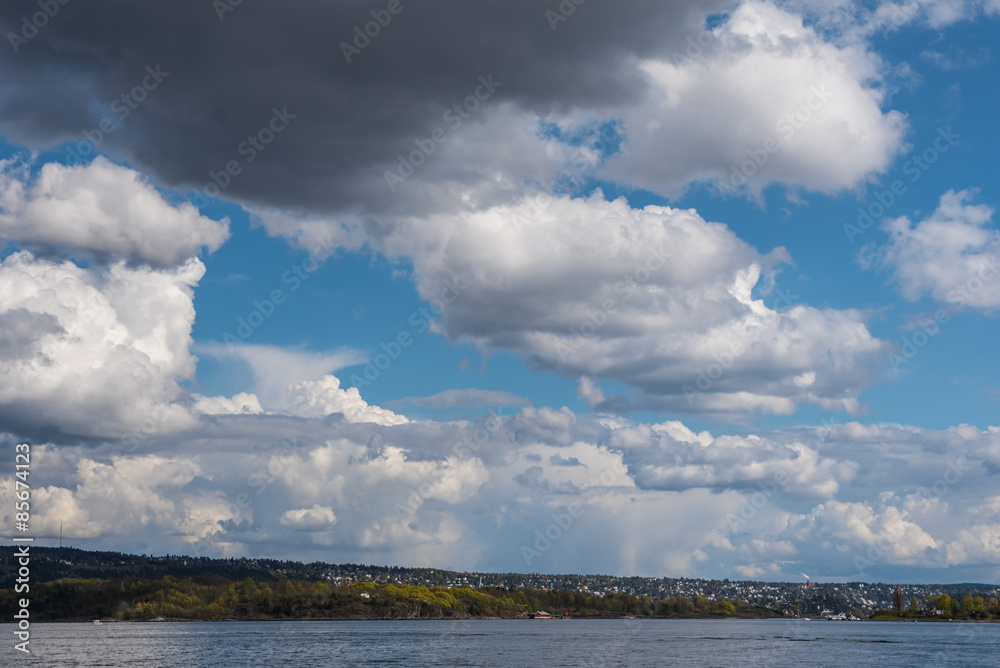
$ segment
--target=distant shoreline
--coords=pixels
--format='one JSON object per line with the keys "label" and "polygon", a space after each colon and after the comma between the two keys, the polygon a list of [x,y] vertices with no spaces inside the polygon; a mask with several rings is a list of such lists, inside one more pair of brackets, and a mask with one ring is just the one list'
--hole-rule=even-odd
{"label": "distant shoreline", "polygon": [[[136,555],[39,546],[32,549],[31,588],[32,621],[87,622],[92,620],[145,621],[160,617],[174,621],[298,621],[512,619],[538,611],[578,619],[807,619],[824,622],[832,614],[867,621],[1000,621],[1000,586],[970,583],[957,585],[891,585],[883,583],[805,584],[675,578],[458,572],[429,568],[293,562],[279,560]],[[15,614],[20,598],[13,588],[0,589],[0,619]],[[14,547],[0,545],[0,559],[13,559]],[[907,604],[904,612],[897,617],[898,596]]]}
{"label": "distant shoreline", "polygon": [[[584,617],[572,617],[541,620],[497,617],[451,618],[425,618],[403,619],[381,618],[338,618],[238,619],[195,619],[129,620],[101,619],[99,625],[186,623],[257,623],[342,622],[414,622],[427,623],[497,621],[514,622],[583,621],[649,621],[654,622],[667,621],[672,622],[729,621],[806,622],[812,623],[825,622],[840,622],[851,623],[844,620],[808,619],[797,617]],[[903,619],[867,618],[854,621],[869,623],[912,623],[997,624],[997,620],[948,619]],[[95,626],[92,619],[53,619],[35,622],[39,624],[83,624]],[[16,626],[16,623],[5,621],[0,622],[0,628],[7,625]]]}

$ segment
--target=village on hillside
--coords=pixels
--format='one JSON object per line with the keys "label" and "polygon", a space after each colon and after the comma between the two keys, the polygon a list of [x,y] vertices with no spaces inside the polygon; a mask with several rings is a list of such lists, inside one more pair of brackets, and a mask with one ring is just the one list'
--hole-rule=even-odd
{"label": "village on hillside", "polygon": [[[213,575],[233,580],[251,578],[258,582],[275,582],[283,579],[322,582],[338,586],[365,583],[384,585],[480,589],[537,590],[580,593],[599,597],[617,593],[662,600],[672,597],[703,598],[710,602],[729,600],[799,615],[848,619],[851,615],[866,616],[877,610],[895,609],[897,588],[908,610],[916,599],[920,610],[933,612],[938,610],[934,602],[944,595],[957,602],[967,597],[985,600],[1000,597],[1000,586],[974,583],[949,585],[857,582],[835,583],[804,582],[800,583],[679,578],[628,577],[605,575],[495,573],[461,572],[438,569],[314,562],[307,564],[286,560],[242,558],[216,559],[206,557],[133,555],[113,552],[94,552],[70,548],[35,548],[34,571],[39,582],[69,578],[161,578],[168,575],[178,578]],[[0,588],[11,588],[14,576],[12,548],[0,548]]]}

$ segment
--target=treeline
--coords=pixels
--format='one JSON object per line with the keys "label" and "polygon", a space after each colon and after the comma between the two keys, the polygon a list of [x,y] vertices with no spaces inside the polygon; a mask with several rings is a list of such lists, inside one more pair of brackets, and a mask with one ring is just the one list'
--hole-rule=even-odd
{"label": "treeline", "polygon": [[[32,546],[32,580],[39,582],[70,578],[89,579],[161,578],[168,575],[180,578],[204,576],[217,576],[235,581],[251,577],[258,581],[274,581],[287,577],[306,579],[318,579],[326,568],[326,564],[304,564],[297,562],[272,559],[249,560],[244,558],[219,559],[178,555],[157,557],[106,551],[90,551],[73,548],[52,548]],[[17,571],[17,560],[14,556],[15,546],[0,546],[0,586],[11,586]]]}
{"label": "treeline", "polygon": [[[369,619],[516,618],[527,612],[544,610],[557,616],[566,613],[573,617],[776,617],[783,613],[731,601],[711,601],[702,597],[673,597],[657,600],[625,594],[597,596],[565,591],[482,589],[387,585],[365,583],[340,586],[319,582],[285,580],[261,584],[250,578],[235,582],[213,577],[179,579],[169,575],[161,579],[135,578],[105,580],[89,579],[67,579],[32,585],[29,596],[33,621],[65,621],[95,619],[146,620],[157,618],[182,620]],[[0,589],[0,616],[8,618],[15,613],[17,600],[25,595]]]}
{"label": "treeline", "polygon": [[981,595],[966,595],[958,599],[945,593],[937,596],[927,596],[922,599],[912,598],[907,605],[899,603],[896,610],[875,610],[870,618],[882,620],[914,619],[923,620],[934,620],[943,619],[961,621],[1000,621],[1000,601],[995,597],[985,597]]}

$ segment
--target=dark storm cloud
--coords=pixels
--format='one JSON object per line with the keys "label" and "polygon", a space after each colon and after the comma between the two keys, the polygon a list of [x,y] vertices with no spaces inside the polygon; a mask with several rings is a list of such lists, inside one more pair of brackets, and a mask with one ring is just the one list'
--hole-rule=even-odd
{"label": "dark storm cloud", "polygon": [[[0,50],[0,122],[4,135],[33,148],[82,139],[106,120],[98,150],[135,163],[170,187],[201,187],[231,160],[240,166],[223,195],[247,203],[318,210],[403,206],[388,194],[382,170],[441,123],[442,112],[475,91],[480,76],[494,75],[503,101],[540,114],[580,107],[596,109],[640,95],[643,85],[628,61],[635,56],[669,55],[682,49],[686,39],[702,29],[705,17],[727,2],[694,3],[633,0],[562,2],[567,19],[553,24],[546,11],[559,12],[559,2],[530,0],[424,2],[401,0],[390,22],[348,63],[341,43],[353,41],[356,29],[393,4],[388,1],[243,2],[224,12],[225,2],[90,2],[50,3],[59,9],[34,32],[23,20],[41,11],[37,2],[17,1],[0,5],[0,25],[6,38]],[[240,144],[270,125],[276,112],[293,116],[273,142],[247,162],[253,145]]]}

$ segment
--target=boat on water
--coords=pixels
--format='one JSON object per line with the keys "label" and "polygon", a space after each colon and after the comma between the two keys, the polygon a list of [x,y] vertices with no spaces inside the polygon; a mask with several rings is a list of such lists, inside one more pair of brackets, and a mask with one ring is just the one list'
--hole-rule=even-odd
{"label": "boat on water", "polygon": [[94,620],[93,619],[92,624],[96,625],[100,625],[103,623],[99,620]]}

